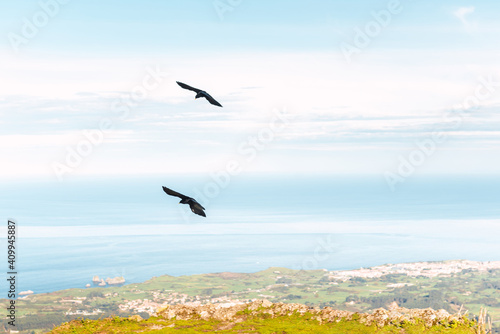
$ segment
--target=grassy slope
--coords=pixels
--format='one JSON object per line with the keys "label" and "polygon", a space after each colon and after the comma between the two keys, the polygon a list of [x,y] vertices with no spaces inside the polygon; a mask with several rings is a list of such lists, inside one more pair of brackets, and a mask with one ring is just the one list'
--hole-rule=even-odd
{"label": "grassy slope", "polygon": [[[344,302],[348,296],[368,297],[379,296],[391,296],[397,289],[387,287],[388,283],[411,283],[417,290],[408,292],[418,298],[424,298],[430,291],[439,291],[445,294],[446,300],[451,310],[457,311],[462,303],[472,314],[478,314],[480,307],[486,307],[493,320],[500,320],[499,293],[494,289],[480,289],[484,282],[500,282],[500,271],[485,273],[474,272],[457,274],[451,277],[433,278],[412,278],[404,276],[396,276],[389,279],[368,279],[362,282],[349,281],[343,282],[329,282],[324,280],[325,272],[320,270],[301,272],[283,268],[271,268],[267,270],[251,274],[238,274],[222,273],[175,277],[171,276],[156,277],[143,283],[131,284],[120,287],[77,289],[64,290],[48,294],[33,295],[26,300],[17,300],[19,322],[23,320],[23,316],[28,315],[40,319],[46,315],[63,314],[72,306],[60,303],[62,298],[84,297],[95,291],[116,294],[105,298],[98,298],[90,301],[88,306],[73,306],[73,309],[109,308],[111,314],[125,315],[116,311],[117,306],[126,300],[153,299],[153,292],[163,291],[159,297],[161,302],[176,292],[187,294],[192,301],[197,294],[203,303],[218,295],[225,295],[233,299],[245,300],[266,298],[274,302],[295,302],[312,305],[327,303],[337,309],[364,312],[374,309],[367,303],[359,301],[348,304]],[[278,283],[278,277],[289,279],[293,282],[287,285]],[[489,298],[498,304],[486,305],[479,300]],[[0,300],[0,308],[6,307],[7,299]],[[207,289],[211,290],[209,295],[205,294]],[[66,321],[71,319],[65,316]],[[279,270],[279,274],[273,273]]]}
{"label": "grassy slope", "polygon": [[300,316],[296,315],[272,318],[263,316],[250,316],[244,321],[237,323],[211,320],[207,321],[201,320],[168,320],[154,317],[142,321],[138,321],[120,318],[112,318],[94,321],[88,320],[77,320],[64,324],[50,332],[51,334],[110,333],[116,334],[135,333],[198,333],[207,332],[230,333],[261,333],[265,334],[278,333],[344,333],[348,334],[363,333],[375,333],[380,334],[391,333],[406,334],[429,333],[471,334],[476,332],[471,324],[463,324],[453,327],[438,325],[426,328],[422,323],[386,326],[379,328],[374,324],[370,326],[362,324],[355,320],[344,320],[337,322],[320,324],[317,320],[312,319],[311,315]]}

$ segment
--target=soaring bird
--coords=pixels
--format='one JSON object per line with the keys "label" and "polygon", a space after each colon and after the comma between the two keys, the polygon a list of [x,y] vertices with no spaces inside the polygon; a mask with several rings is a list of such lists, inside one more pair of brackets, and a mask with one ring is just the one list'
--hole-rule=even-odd
{"label": "soaring bird", "polygon": [[192,212],[201,216],[206,217],[204,210],[206,209],[194,199],[190,197],[183,195],[164,186],[163,185],[163,189],[165,193],[171,196],[175,196],[181,198],[180,204],[187,204],[189,205]]}
{"label": "soaring bird", "polygon": [[221,107],[223,106],[218,102],[211,96],[205,91],[195,88],[181,82],[177,81],[176,81],[179,86],[185,89],[193,91],[197,93],[195,97],[195,99],[199,98],[204,97],[213,105],[215,105]]}

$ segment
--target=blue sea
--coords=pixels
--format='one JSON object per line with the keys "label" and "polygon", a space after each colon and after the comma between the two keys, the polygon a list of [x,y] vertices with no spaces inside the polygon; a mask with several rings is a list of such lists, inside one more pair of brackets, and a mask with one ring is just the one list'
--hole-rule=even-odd
{"label": "blue sea", "polygon": [[[5,181],[0,187],[0,210],[4,267],[7,273],[7,261],[5,232],[8,218],[16,219],[17,227],[16,269],[18,273],[17,291],[31,290],[37,293],[84,287],[97,274],[100,278],[123,276],[127,283],[144,281],[154,276],[167,275],[175,276],[227,271],[236,272],[254,272],[274,266],[302,269],[325,269],[334,270],[353,269],[391,263],[461,259],[484,261],[500,260],[500,178],[473,176],[433,176],[409,178],[393,192],[380,176],[345,176],[255,175],[215,181],[210,176],[161,175],[144,177],[70,177],[62,183],[54,180]],[[162,184],[197,199],[206,207],[207,219],[192,214],[187,206],[177,204],[179,199],[167,196],[162,190]]]}

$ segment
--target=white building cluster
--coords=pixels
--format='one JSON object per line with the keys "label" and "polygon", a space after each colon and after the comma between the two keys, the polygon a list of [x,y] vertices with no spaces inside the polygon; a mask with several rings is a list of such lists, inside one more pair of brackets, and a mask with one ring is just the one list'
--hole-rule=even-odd
{"label": "white building cluster", "polygon": [[500,261],[491,261],[481,262],[465,260],[451,260],[453,261],[433,262],[406,263],[394,265],[390,264],[368,268],[362,268],[357,270],[341,271],[332,271],[328,273],[329,279],[336,279],[344,281],[353,278],[378,278],[386,275],[395,274],[401,274],[413,277],[421,276],[428,277],[447,276],[467,270],[482,272],[492,269],[500,269]]}

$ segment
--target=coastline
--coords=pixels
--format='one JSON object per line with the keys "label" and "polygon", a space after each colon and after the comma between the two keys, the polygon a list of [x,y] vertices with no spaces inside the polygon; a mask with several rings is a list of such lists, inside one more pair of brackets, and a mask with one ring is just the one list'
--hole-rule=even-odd
{"label": "coastline", "polygon": [[[130,283],[120,286],[77,288],[47,293],[29,295],[16,301],[16,306],[26,314],[25,326],[36,322],[40,328],[81,318],[90,319],[138,316],[144,319],[154,316],[159,310],[180,305],[184,308],[198,308],[213,305],[222,307],[246,304],[265,299],[272,303],[281,305],[300,304],[309,309],[324,308],[353,313],[371,313],[378,308],[386,308],[395,302],[402,308],[410,310],[431,308],[435,310],[443,310],[451,314],[465,312],[475,317],[486,307],[495,328],[500,320],[500,300],[497,295],[500,272],[500,261],[480,262],[465,260],[388,264],[371,268],[343,271],[331,271],[323,269],[309,270],[296,270],[279,267],[273,267],[253,273],[222,272],[187,276],[173,276],[165,275],[152,278],[141,283]],[[0,300],[0,307],[4,307],[6,300]],[[38,310],[45,310],[42,315]]]}
{"label": "coastline", "polygon": [[[386,264],[370,267],[347,270],[338,270],[316,269],[324,272],[329,279],[343,281],[347,281],[354,278],[380,278],[387,275],[401,275],[415,278],[416,277],[434,278],[439,277],[450,277],[455,274],[465,271],[485,272],[489,270],[495,270],[500,269],[500,261],[445,260],[441,261],[427,261]],[[166,275],[154,276],[142,282],[132,282],[125,284],[126,280],[123,276],[119,277],[102,279],[97,275],[93,275],[92,284],[86,284],[85,288],[90,289],[98,287],[103,289],[128,285],[144,283],[158,277],[166,276],[167,277],[172,275]],[[197,274],[200,275],[223,275],[232,276],[258,274],[260,271],[245,273],[222,272]],[[30,295],[37,295],[31,290],[27,290],[19,293],[20,298],[25,298]],[[264,272],[278,267],[269,267]],[[280,274],[280,270],[274,270],[274,273]],[[84,287],[72,287],[71,289],[80,289]],[[292,271],[295,269],[287,268],[283,270]],[[175,277],[181,277],[186,275],[180,275]],[[52,292],[41,292],[43,294]],[[62,290],[51,291],[57,292]]]}

